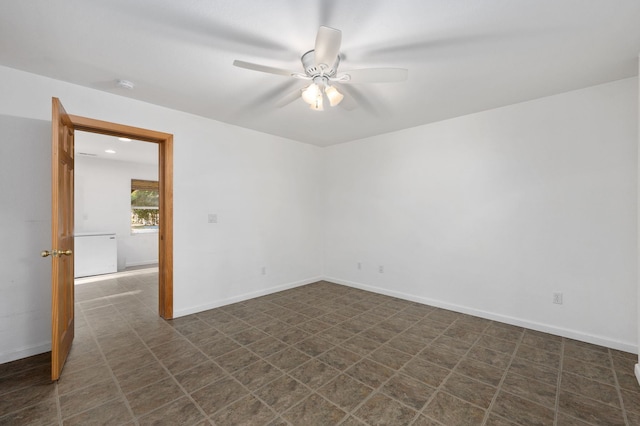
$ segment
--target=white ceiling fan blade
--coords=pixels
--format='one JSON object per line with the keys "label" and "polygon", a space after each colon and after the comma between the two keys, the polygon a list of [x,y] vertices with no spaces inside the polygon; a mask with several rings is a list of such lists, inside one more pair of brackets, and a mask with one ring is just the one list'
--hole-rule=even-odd
{"label": "white ceiling fan blade", "polygon": [[297,73],[295,72],[279,68],[272,67],[238,60],[234,60],[233,64],[234,66],[251,70],[267,73],[286,76],[290,77]]}
{"label": "white ceiling fan blade", "polygon": [[352,111],[363,106],[367,112],[372,112],[371,106],[362,92],[354,86],[341,85],[339,90],[345,95],[344,100],[338,105],[348,111]]}
{"label": "white ceiling fan blade", "polygon": [[349,96],[359,108],[376,117],[382,117],[387,115],[384,111],[384,102],[379,97],[375,96],[374,90],[368,88],[364,88],[353,85],[342,85],[341,88],[345,94],[345,99]]}
{"label": "white ceiling fan blade", "polygon": [[[400,68],[369,68],[365,69],[361,69],[346,71],[337,76],[337,79],[342,83],[358,84],[361,83],[378,83],[399,82],[406,81],[408,77],[408,70]],[[350,78],[346,80],[341,79],[342,75],[348,75]]]}
{"label": "white ceiling fan blade", "polygon": [[330,67],[334,64],[339,53],[341,42],[341,31],[339,30],[323,26],[321,26],[318,31],[314,51],[316,65],[324,64]]}
{"label": "white ceiling fan blade", "polygon": [[295,101],[296,100],[301,98],[301,89],[298,89],[292,92],[291,92],[280,99],[275,105],[277,108],[281,108]]}
{"label": "white ceiling fan blade", "polygon": [[352,111],[358,108],[359,105],[356,99],[349,93],[348,94],[346,90],[342,90],[344,91],[346,96],[343,99],[340,103],[339,106],[348,111]]}

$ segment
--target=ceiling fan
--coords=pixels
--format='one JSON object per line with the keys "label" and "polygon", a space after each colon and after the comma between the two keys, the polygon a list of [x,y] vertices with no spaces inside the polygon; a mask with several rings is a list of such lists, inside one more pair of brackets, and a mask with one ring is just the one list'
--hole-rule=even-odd
{"label": "ceiling fan", "polygon": [[400,68],[372,68],[352,70],[338,73],[338,67],[340,63],[340,50],[342,34],[340,30],[324,26],[320,26],[316,37],[315,48],[303,54],[301,58],[304,72],[298,72],[237,60],[233,61],[234,66],[251,70],[290,77],[303,80],[312,81],[309,85],[283,98],[277,105],[281,107],[301,97],[308,104],[312,110],[322,111],[325,98],[329,101],[331,107],[338,105],[345,96],[336,89],[335,84],[348,83],[381,83],[405,81],[408,76],[408,70]]}

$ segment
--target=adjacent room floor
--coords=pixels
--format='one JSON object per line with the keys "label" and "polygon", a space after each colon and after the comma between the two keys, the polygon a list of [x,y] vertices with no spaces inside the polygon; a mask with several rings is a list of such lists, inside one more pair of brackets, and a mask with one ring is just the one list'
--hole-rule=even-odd
{"label": "adjacent room floor", "polygon": [[640,388],[633,373],[636,355],[324,282],[317,283],[170,321],[157,317],[157,273],[140,272],[76,286],[76,339],[59,383],[50,383],[49,354],[0,365],[0,424],[77,425],[97,424],[238,425],[361,425],[365,424],[400,425],[640,425]]}

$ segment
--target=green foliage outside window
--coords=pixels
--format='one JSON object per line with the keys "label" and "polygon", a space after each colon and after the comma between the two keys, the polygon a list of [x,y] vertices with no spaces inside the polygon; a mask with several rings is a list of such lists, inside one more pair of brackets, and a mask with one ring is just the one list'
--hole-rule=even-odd
{"label": "green foliage outside window", "polygon": [[159,192],[156,190],[146,190],[136,189],[131,191],[131,227],[133,232],[144,230],[158,229],[159,224]]}
{"label": "green foliage outside window", "polygon": [[142,190],[136,189],[131,192],[131,207],[159,207],[159,194],[157,190]]}

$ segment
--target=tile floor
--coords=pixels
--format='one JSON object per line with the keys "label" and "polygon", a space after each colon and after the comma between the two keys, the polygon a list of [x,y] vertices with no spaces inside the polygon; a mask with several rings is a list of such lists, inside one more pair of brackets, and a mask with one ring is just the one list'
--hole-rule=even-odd
{"label": "tile floor", "polygon": [[138,274],[76,286],[76,340],[59,383],[50,383],[48,353],[0,366],[0,424],[84,425],[93,424],[240,425],[336,425],[640,425],[640,388],[633,373],[635,355],[342,286],[321,282],[166,322],[156,317],[156,274]]}

